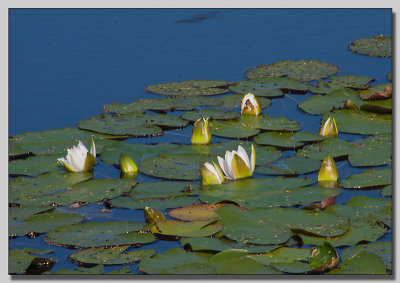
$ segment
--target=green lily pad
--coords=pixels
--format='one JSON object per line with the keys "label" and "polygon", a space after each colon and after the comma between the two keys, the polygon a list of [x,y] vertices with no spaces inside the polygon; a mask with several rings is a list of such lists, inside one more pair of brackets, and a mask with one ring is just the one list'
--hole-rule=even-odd
{"label": "green lily pad", "polygon": [[177,274],[184,275],[182,274],[190,275],[194,275],[213,274],[217,274],[217,270],[211,265],[204,263],[188,263],[190,264],[185,264],[177,266],[173,268],[168,269],[164,269],[161,273],[162,274]]}
{"label": "green lily pad", "polygon": [[286,148],[293,148],[303,146],[305,142],[311,142],[320,141],[324,139],[324,137],[319,135],[308,132],[302,131],[300,132],[294,132],[296,133],[288,132],[264,132],[257,135],[253,140],[258,144],[265,145],[269,145]]}
{"label": "green lily pad", "polygon": [[358,218],[354,220],[351,220],[351,224],[349,230],[342,235],[328,238],[323,237],[311,236],[304,234],[300,235],[302,239],[304,245],[318,245],[324,242],[329,242],[332,246],[336,247],[347,246],[352,246],[362,241],[375,241],[384,235],[388,230],[377,223],[377,219],[373,217],[366,217],[364,218]]}
{"label": "green lily pad", "polygon": [[310,253],[310,249],[302,248],[281,247],[272,251],[259,255],[255,255],[251,257],[261,263],[265,265],[269,265],[272,263],[286,263],[302,261],[308,261]]}
{"label": "green lily pad", "polygon": [[134,274],[129,267],[130,266],[125,266],[124,268],[110,271],[110,272],[105,273],[105,275],[119,275]]}
{"label": "green lily pad", "polygon": [[48,212],[55,209],[55,207],[51,206],[26,206],[20,207],[18,206],[8,207],[8,215],[9,227],[16,227],[21,224],[22,221],[26,218],[34,215],[39,213]]}
{"label": "green lily pad", "polygon": [[192,252],[187,252],[180,248],[173,248],[161,254],[158,254],[152,257],[147,257],[141,260],[139,266],[139,270],[148,274],[161,274],[164,269],[169,270],[181,265],[187,264],[202,263],[206,263],[211,256],[211,254]]}
{"label": "green lily pad", "polygon": [[225,204],[198,204],[200,205],[184,206],[186,207],[177,208],[173,209],[168,212],[168,215],[174,218],[185,221],[208,220],[213,219],[217,217],[216,212],[220,207],[224,205]]}
{"label": "green lily pad", "polygon": [[383,135],[377,135],[371,136],[356,142],[356,144],[359,148],[358,150],[352,153],[348,157],[349,162],[353,166],[359,167],[366,166],[376,166],[392,164],[392,134],[385,134]]}
{"label": "green lily pad", "polygon": [[370,169],[362,172],[358,174],[352,175],[342,181],[342,187],[349,189],[361,189],[374,187],[388,185],[392,183],[392,168],[384,168],[382,169]]}
{"label": "green lily pad", "polygon": [[381,195],[385,197],[393,196],[392,195],[392,185],[387,185],[389,186],[385,186],[381,191]]}
{"label": "green lily pad", "polygon": [[261,131],[258,129],[249,127],[241,125],[241,124],[236,121],[227,122],[214,120],[209,122],[210,129],[212,135],[229,138],[246,138],[251,137],[256,135]]}
{"label": "green lily pad", "polygon": [[16,158],[25,156],[29,154],[29,151],[24,149],[18,145],[17,145],[13,142],[9,140],[8,149],[8,154],[9,158]]}
{"label": "green lily pad", "polygon": [[[100,114],[100,115],[78,122],[78,128],[88,130],[95,132],[113,135],[125,136],[144,137],[149,135],[154,136],[161,135],[163,132],[160,127],[156,126],[152,123],[148,124],[142,121],[134,121],[133,119],[115,118],[104,114]],[[142,113],[132,112],[136,114],[140,114]]]}
{"label": "green lily pad", "polygon": [[359,97],[363,100],[374,100],[373,96],[378,92],[379,92],[383,93],[385,88],[387,87],[392,88],[392,83],[390,83],[388,84],[380,85],[372,87],[368,89],[364,90],[359,93]]}
{"label": "green lily pad", "polygon": [[157,181],[155,182],[151,182],[138,184],[130,194],[132,196],[135,198],[166,198],[175,196],[186,195],[194,195],[196,191],[200,188],[200,184],[196,183],[180,181]]}
{"label": "green lily pad", "polygon": [[388,270],[392,270],[392,241],[380,241],[378,242],[371,243],[365,244],[361,244],[354,247],[343,250],[341,257],[342,261],[346,261],[354,257],[361,252],[365,251],[373,253],[379,257],[384,263],[386,267]]}
{"label": "green lily pad", "polygon": [[290,178],[274,177],[272,178],[256,178],[239,180],[222,184],[205,187],[199,192],[199,197],[203,202],[214,203],[220,202],[226,200],[232,201],[246,208],[266,207],[291,206],[298,204],[307,205],[317,201],[321,201],[331,197],[337,196],[341,191],[335,188],[305,187],[301,187],[315,182],[316,181],[304,178]]}
{"label": "green lily pad", "polygon": [[286,76],[291,79],[295,79],[303,81],[307,81],[318,80],[335,74],[339,71],[338,67],[329,63],[323,62],[316,60],[301,60],[297,61],[287,60],[277,62],[270,65],[263,65],[263,64],[246,71],[245,76],[249,79],[253,79],[260,78],[268,76],[273,76],[277,77]]}
{"label": "green lily pad", "polygon": [[9,145],[17,146],[23,149],[24,151],[34,153],[35,155],[54,154],[59,154],[62,156],[67,154],[67,149],[77,144],[80,139],[90,150],[92,136],[95,142],[97,151],[99,152],[104,144],[108,139],[121,138],[121,136],[115,136],[97,133],[81,130],[77,128],[68,128],[56,129],[41,131],[27,132],[13,136],[9,141]]}
{"label": "green lily pad", "polygon": [[322,271],[333,268],[338,264],[339,260],[338,255],[336,251],[329,242],[325,242],[322,244],[312,248],[310,254],[309,259],[309,263],[312,270],[318,271]]}
{"label": "green lily pad", "polygon": [[295,175],[304,174],[312,172],[319,170],[321,163],[319,160],[310,159],[301,157],[294,156],[279,161],[270,165],[260,167],[256,167],[255,173],[269,175]]}
{"label": "green lily pad", "polygon": [[80,267],[80,266],[73,269],[62,269],[52,273],[43,273],[46,275],[50,274],[55,275],[99,275],[103,274],[103,270],[104,266],[102,265],[96,265],[96,266],[88,268],[84,267]]}
{"label": "green lily pad", "polygon": [[262,114],[257,116],[253,115],[242,115],[239,120],[242,125],[252,128],[271,131],[297,131],[301,129],[301,125],[298,121],[290,120],[284,117],[274,117]]}
{"label": "green lily pad", "polygon": [[172,82],[162,83],[148,86],[144,89],[149,92],[169,96],[199,96],[206,95],[204,96],[222,94],[228,92],[227,88],[231,83],[226,81],[210,80],[187,80],[189,81]]}
{"label": "green lily pad", "polygon": [[377,36],[358,39],[353,41],[349,44],[348,48],[355,53],[356,53],[373,57],[392,57],[392,37],[390,36],[377,35]]}
{"label": "green lily pad", "polygon": [[149,144],[141,144],[133,143],[135,144],[124,142],[113,142],[112,144],[105,146],[101,152],[101,158],[104,163],[111,165],[119,165],[119,158],[122,153],[128,154],[134,161],[138,164],[140,160],[143,155],[152,155],[172,151],[179,146],[174,144],[169,143]]}
{"label": "green lily pad", "polygon": [[334,76],[330,77],[327,81],[323,80],[319,81],[316,87],[310,90],[317,93],[327,93],[333,90],[338,89],[346,88],[359,89],[366,89],[370,87],[370,83],[375,80],[370,77],[357,76],[351,75],[346,75],[342,76]]}
{"label": "green lily pad", "polygon": [[392,98],[388,98],[388,99],[372,101],[368,101],[361,105],[360,109],[362,110],[379,113],[392,113]]}
{"label": "green lily pad", "polygon": [[329,92],[325,95],[316,95],[309,98],[299,103],[298,107],[307,113],[314,115],[321,115],[334,109],[343,108],[346,100],[350,100],[360,106],[364,103],[358,96],[358,92],[347,88],[341,89],[336,89]]}
{"label": "green lily pad", "polygon": [[274,268],[283,272],[297,274],[302,274],[311,271],[310,265],[308,263],[298,262],[288,262],[286,263],[271,263],[270,266]]}
{"label": "green lily pad", "polygon": [[192,111],[186,112],[182,115],[181,116],[182,119],[188,120],[192,122],[194,122],[200,118],[203,117],[203,118],[207,118],[209,117],[214,120],[231,120],[236,119],[241,115],[237,112],[233,111],[225,111],[213,109],[203,109],[196,111]]}
{"label": "green lily pad", "polygon": [[149,207],[161,210],[169,208],[173,208],[185,206],[190,205],[199,204],[200,202],[197,198],[184,196],[180,197],[158,198],[138,199],[127,197],[119,197],[112,200],[111,202],[115,207],[133,209],[142,209],[145,207]]}
{"label": "green lily pad", "polygon": [[93,174],[88,172],[80,173],[67,173],[63,174],[56,172],[50,172],[52,173],[47,173],[31,178],[22,176],[9,181],[9,202],[24,205],[22,206],[31,205],[45,205],[40,201],[42,197],[46,197],[46,195],[54,195],[62,189],[66,187],[70,187],[81,182],[92,178]]}
{"label": "green lily pad", "polygon": [[230,244],[233,242],[226,239],[220,238],[202,237],[196,238],[198,237],[195,237],[191,238],[180,238],[181,246],[185,247],[190,246],[191,250],[196,251],[222,251],[234,248],[234,245]]}
{"label": "green lily pad", "polygon": [[43,213],[30,216],[24,219],[24,220],[20,225],[16,226],[9,224],[9,235],[18,236],[23,236],[31,232],[40,233],[45,233],[53,230],[60,226],[64,225],[80,223],[84,220],[84,217],[81,215],[73,213]]}
{"label": "green lily pad", "polygon": [[144,161],[139,164],[139,171],[142,173],[153,176],[158,177],[170,179],[189,180],[193,180],[200,179],[200,165],[211,160],[213,156],[205,154],[190,154],[192,153],[184,154],[174,154],[164,153],[166,154],[161,154],[154,157],[145,159]]}
{"label": "green lily pad", "polygon": [[[239,108],[241,107],[241,103],[243,96],[242,94],[231,94],[227,95],[221,96],[215,98],[215,100],[219,101],[221,103],[218,107],[218,108],[227,109]],[[265,97],[256,97],[259,102],[261,108],[263,109],[269,107],[271,104],[271,100]]]}
{"label": "green lily pad", "polygon": [[55,259],[47,258],[41,258],[31,254],[39,253],[39,254],[52,252],[52,250],[45,250],[25,249],[21,250],[16,249],[9,250],[8,259],[8,274],[24,274],[34,261],[36,259],[40,258],[42,263],[50,264],[55,262]]}
{"label": "green lily pad", "polygon": [[339,132],[359,134],[367,135],[382,134],[392,133],[392,121],[379,116],[380,115],[371,114],[366,112],[349,110],[345,109],[335,110],[333,113],[327,113],[322,117],[324,122],[329,116],[333,116],[335,118]]}
{"label": "green lily pad", "polygon": [[331,270],[328,274],[357,274],[355,275],[372,274],[370,275],[383,274],[381,275],[387,274],[385,265],[380,258],[376,255],[367,251],[363,251],[353,257],[352,258],[342,262],[341,263],[339,268]]}
{"label": "green lily pad", "polygon": [[147,250],[129,251],[125,251],[129,248],[129,244],[124,246],[120,246],[107,248],[102,247],[98,248],[92,248],[79,251],[69,255],[69,258],[77,262],[88,264],[101,264],[105,265],[124,264],[131,264],[139,261],[143,258],[152,256],[156,254],[156,250]]}
{"label": "green lily pad", "polygon": [[339,158],[347,156],[352,153],[358,152],[358,146],[349,142],[336,138],[327,138],[321,142],[313,144],[307,145],[300,149],[296,151],[296,156],[308,158],[313,159],[322,160],[329,152],[333,158]]}
{"label": "green lily pad", "polygon": [[222,229],[222,224],[212,224],[215,222],[215,218],[210,220],[200,220],[187,222],[174,220],[168,220],[156,222],[151,230],[154,233],[165,235],[173,236],[190,237],[205,237],[213,235],[218,232]]}
{"label": "green lily pad", "polygon": [[228,89],[236,93],[242,94],[253,93],[255,96],[260,97],[275,98],[279,97],[283,97],[285,93],[280,89],[278,88],[273,88],[265,87],[261,85],[258,85],[250,80],[248,81],[243,81],[237,82],[233,85],[231,85]]}
{"label": "green lily pad", "polygon": [[105,222],[93,222],[61,226],[54,230],[46,234],[45,239],[48,243],[75,248],[86,248],[106,246],[113,246],[139,244],[149,243],[155,241],[154,234],[143,232],[151,227],[145,223],[141,223],[118,221],[107,221]]}
{"label": "green lily pad", "polygon": [[23,159],[14,160],[9,162],[8,170],[8,174],[13,175],[34,176],[49,172],[53,172],[57,171],[61,169],[58,165],[57,159],[61,156],[57,155],[37,155],[39,156],[34,156]]}

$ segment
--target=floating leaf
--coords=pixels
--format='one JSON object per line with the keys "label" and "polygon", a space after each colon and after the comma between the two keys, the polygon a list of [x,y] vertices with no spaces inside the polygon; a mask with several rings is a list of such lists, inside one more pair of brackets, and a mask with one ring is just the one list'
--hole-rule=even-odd
{"label": "floating leaf", "polygon": [[237,112],[233,111],[225,111],[213,109],[203,109],[196,111],[192,111],[186,112],[182,115],[181,116],[182,119],[188,120],[192,122],[194,122],[200,118],[202,117],[204,118],[208,118],[208,117],[215,120],[232,120],[237,118],[241,115]]}
{"label": "floating leaf", "polygon": [[347,156],[354,152],[358,152],[358,146],[349,142],[336,138],[327,138],[321,142],[314,144],[307,145],[300,149],[296,151],[296,156],[301,157],[313,159],[322,160],[329,152],[333,158],[339,158]]}
{"label": "floating leaf", "polygon": [[77,262],[88,264],[101,264],[105,265],[124,264],[131,264],[139,261],[143,258],[152,256],[156,254],[156,250],[146,250],[130,251],[126,251],[129,247],[129,245],[120,246],[107,248],[102,247],[98,248],[93,248],[87,249],[73,253],[68,257]]}
{"label": "floating leaf", "polygon": [[310,249],[302,248],[281,247],[269,252],[261,255],[255,255],[251,257],[261,263],[265,265],[269,265],[272,263],[285,263],[303,261],[308,261],[310,253]]}
{"label": "floating leaf", "polygon": [[275,76],[277,77],[286,76],[291,79],[297,79],[303,81],[307,81],[318,80],[335,74],[339,71],[338,67],[329,63],[323,62],[316,60],[301,60],[297,61],[287,60],[277,62],[270,65],[260,65],[249,70],[245,71],[245,76],[249,79],[261,78],[268,76]]}
{"label": "floating leaf", "polygon": [[224,205],[225,204],[198,204],[200,205],[184,206],[186,207],[177,208],[173,209],[168,212],[168,215],[174,218],[185,221],[206,220],[212,219],[217,217],[216,212],[220,207]]}
{"label": "floating leaf", "polygon": [[[363,100],[372,100],[381,99],[385,97],[375,97],[377,93],[386,93],[385,90],[387,88],[392,88],[392,83],[390,83],[388,84],[380,85],[372,87],[368,89],[364,90],[359,93],[359,97]],[[391,93],[389,97],[388,95],[386,98],[387,98],[391,97]]]}
{"label": "floating leaf", "polygon": [[294,156],[279,161],[270,165],[260,167],[256,167],[255,173],[269,175],[295,175],[304,174],[312,172],[319,170],[321,163],[319,160],[310,159],[301,157]]}
{"label": "floating leaf", "polygon": [[289,262],[287,263],[271,263],[270,266],[274,268],[283,272],[290,273],[299,274],[306,273],[310,271],[311,271],[310,265],[308,263],[300,262]]}
{"label": "floating leaf", "polygon": [[185,247],[189,245],[191,249],[191,250],[198,251],[222,251],[233,248],[232,241],[230,241],[226,239],[220,238],[202,237],[196,238],[198,237],[195,237],[191,238],[182,238],[180,239],[181,245]]}
{"label": "floating leaf", "polygon": [[121,208],[136,209],[142,209],[145,207],[149,207],[161,210],[169,208],[174,208],[179,207],[196,204],[199,204],[200,202],[197,198],[191,197],[182,196],[182,197],[158,198],[139,199],[139,198],[135,199],[130,197],[119,197],[112,200],[111,202],[113,206]]}
{"label": "floating leaf", "polygon": [[54,172],[60,170],[60,167],[56,166],[58,165],[57,160],[60,156],[56,155],[37,155],[39,156],[34,156],[23,159],[15,160],[9,162],[8,171],[9,175],[15,175],[34,176],[49,172]]}
{"label": "floating leaf", "polygon": [[210,121],[209,124],[212,135],[229,138],[246,138],[251,137],[257,135],[260,131],[261,130],[241,125],[235,121],[228,122],[222,121],[218,121],[214,120],[216,121]]}
{"label": "floating leaf", "polygon": [[196,183],[179,181],[158,181],[156,182],[151,182],[138,184],[130,194],[132,196],[135,198],[164,198],[188,194],[193,195],[200,188],[200,184]]}
{"label": "floating leaf", "polygon": [[313,247],[310,253],[309,262],[311,268],[315,271],[322,271],[333,268],[338,264],[339,260],[338,255],[336,251],[329,242],[325,242],[324,243],[315,247]]}
{"label": "floating leaf", "polygon": [[392,185],[387,185],[389,186],[385,186],[381,191],[381,195],[385,197],[393,196],[392,195]]}
{"label": "floating leaf", "polygon": [[381,169],[372,169],[364,171],[358,174],[352,175],[342,181],[342,187],[349,189],[354,189],[367,188],[379,186],[388,185],[392,183],[392,168],[385,168]]}
{"label": "floating leaf", "polygon": [[356,145],[360,148],[348,156],[348,160],[352,166],[375,166],[391,164],[392,162],[392,134],[385,134],[383,135],[377,135],[371,136],[361,140],[357,141]]}
{"label": "floating leaf", "polygon": [[386,268],[384,264],[380,258],[376,255],[367,251],[363,251],[350,259],[341,262],[340,267],[336,269],[331,270],[328,274],[358,274],[356,275],[369,274],[373,275],[378,274],[386,274]]}
{"label": "floating leaf", "polygon": [[77,267],[74,269],[62,269],[55,271],[57,272],[49,273],[45,273],[47,276],[47,274],[60,275],[98,275],[103,274],[103,265],[96,265],[96,266],[88,268],[84,267]]}
{"label": "floating leaf", "polygon": [[[240,108],[243,95],[239,94],[229,94],[231,95],[226,95],[214,98],[218,101],[222,104],[217,108],[229,109],[236,108]],[[262,109],[269,107],[271,103],[271,100],[267,98],[263,97],[258,97],[257,99],[259,102]]]}
{"label": "floating leaf", "polygon": [[357,53],[373,57],[392,57],[392,37],[390,36],[377,35],[377,36],[358,39],[353,41],[349,44],[348,48],[355,53]]}
{"label": "floating leaf", "polygon": [[360,76],[348,75],[344,75],[346,76],[334,76],[330,77],[328,81],[326,81],[322,80],[318,82],[317,87],[319,89],[318,93],[326,93],[335,89],[347,88],[358,89],[366,89],[370,87],[370,83],[374,80],[373,78]]}
{"label": "floating leaf", "polygon": [[174,220],[168,220],[156,222],[151,230],[154,233],[165,235],[173,236],[190,237],[205,237],[213,235],[221,230],[222,226],[221,224],[212,224],[215,222],[215,218],[210,220],[201,220],[186,222]]}
{"label": "floating leaf", "polygon": [[379,113],[392,113],[392,98],[390,98],[383,100],[369,101],[365,102],[360,108],[362,110]]}
{"label": "floating leaf", "polygon": [[320,141],[324,139],[322,136],[308,132],[302,131],[300,132],[294,132],[296,133],[288,132],[264,132],[257,135],[254,140],[257,144],[266,145],[270,145],[285,148],[293,148],[303,146],[305,142],[311,142]]}
{"label": "floating leaf", "polygon": [[184,251],[183,249],[177,248],[173,248],[161,254],[158,254],[152,257],[147,257],[141,260],[139,266],[139,270],[148,274],[161,274],[164,269],[169,270],[181,265],[195,263],[206,263],[211,256],[211,254],[191,252]]}
{"label": "floating leaf", "polygon": [[107,221],[105,222],[91,222],[87,223],[62,226],[46,234],[45,239],[48,243],[59,245],[76,248],[85,248],[107,246],[128,245],[149,243],[155,241],[153,234],[144,232],[146,230],[151,226],[145,223],[141,223],[117,221]]}
{"label": "floating leaf", "polygon": [[240,123],[245,126],[258,129],[273,131],[296,131],[300,130],[301,126],[300,122],[295,121],[282,117],[274,117],[262,114],[257,116],[253,115],[244,115],[240,117]]}
{"label": "floating leaf", "polygon": [[9,250],[8,259],[8,274],[21,274],[25,273],[27,269],[31,266],[35,259],[41,259],[41,262],[44,263],[50,264],[55,262],[55,260],[50,258],[41,258],[31,254],[40,253],[38,254],[53,252],[50,250],[45,250],[25,249],[21,250],[17,249]]}
{"label": "floating leaf", "polygon": [[325,95],[316,95],[309,98],[299,103],[298,107],[307,113],[314,115],[321,115],[334,109],[343,108],[346,100],[350,100],[357,104],[355,105],[361,106],[364,102],[358,97],[358,92],[347,88],[339,89],[333,90],[329,92]]}
{"label": "floating leaf", "polygon": [[188,264],[183,264],[169,269],[165,269],[160,273],[163,274],[182,274],[192,275],[213,274],[217,274],[216,268],[211,265],[204,263],[190,263]]}
{"label": "floating leaf", "polygon": [[375,254],[383,261],[385,265],[388,270],[392,270],[392,241],[381,241],[372,243],[365,244],[361,244],[354,247],[343,250],[341,257],[342,261],[346,261],[353,258],[354,257],[361,252],[365,251],[370,252]]}
{"label": "floating leaf", "polygon": [[145,89],[146,91],[158,94],[170,96],[182,96],[215,95],[224,93],[228,92],[227,88],[230,83],[226,81],[208,80],[187,80],[189,81],[171,82],[163,83],[147,86]]}

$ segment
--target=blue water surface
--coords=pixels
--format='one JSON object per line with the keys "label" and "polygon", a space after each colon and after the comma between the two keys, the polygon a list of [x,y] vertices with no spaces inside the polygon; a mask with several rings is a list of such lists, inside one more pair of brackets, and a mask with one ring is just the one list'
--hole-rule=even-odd
{"label": "blue water surface", "polygon": [[[340,74],[366,76],[375,78],[374,85],[389,83],[386,74],[392,70],[392,60],[387,58],[375,58],[354,54],[347,49],[348,44],[355,39],[383,34],[389,37],[392,33],[392,9],[9,9],[9,135],[32,131],[74,127],[78,121],[100,114],[104,105],[114,102],[130,102],[139,98],[159,98],[160,96],[145,92],[144,88],[148,85],[164,82],[185,80],[208,79],[235,81],[245,80],[244,71],[261,64],[269,64],[283,60],[316,59],[336,65],[341,69]],[[317,133],[322,117],[307,115],[297,108],[297,104],[313,95],[308,93],[304,95],[287,94],[283,99],[274,99],[271,106],[262,112],[274,116],[283,116],[302,122],[302,130]],[[102,206],[96,203],[81,208],[76,212],[81,213],[95,221],[118,220],[144,221],[142,212],[123,209],[114,209],[109,213],[98,213]],[[191,125],[181,130],[167,131],[162,137],[129,139],[129,142],[150,143],[165,142],[190,143]],[[40,249],[48,248],[42,235],[35,239],[21,237],[11,240],[10,248],[34,247]],[[75,251],[51,246],[58,261],[51,271],[77,266],[65,257]],[[119,170],[100,163],[96,165],[95,178],[119,178]],[[364,191],[344,191],[337,199],[337,203],[344,203],[357,194],[380,198],[380,190]],[[341,179],[364,170],[350,166],[346,160],[337,164]],[[158,241],[144,248],[155,248],[160,252],[179,246],[179,242]],[[157,180],[139,173],[138,182]],[[341,139],[354,140],[360,136],[340,134]],[[294,155],[294,151],[287,151],[284,156]],[[391,239],[391,233],[386,233],[385,240]],[[316,178],[317,172],[306,176]],[[213,138],[214,143],[225,139]],[[107,272],[118,267],[107,267]],[[136,264],[131,271],[138,272]],[[169,115],[180,115],[176,112]]]}

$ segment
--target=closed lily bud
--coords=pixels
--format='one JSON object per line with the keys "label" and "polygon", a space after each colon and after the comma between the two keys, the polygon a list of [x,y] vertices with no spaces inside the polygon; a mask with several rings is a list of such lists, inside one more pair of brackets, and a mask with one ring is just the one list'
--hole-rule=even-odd
{"label": "closed lily bud", "polygon": [[200,118],[194,123],[193,128],[191,142],[193,144],[204,144],[202,145],[209,144],[211,141],[211,135],[209,127],[209,118],[205,119],[204,118]]}
{"label": "closed lily bud", "polygon": [[241,114],[259,115],[261,112],[261,107],[259,102],[256,97],[251,93],[247,93],[249,94],[244,95],[241,102]]}
{"label": "closed lily bud", "polygon": [[119,161],[122,174],[123,173],[136,173],[138,172],[138,168],[135,163],[133,159],[128,155],[124,153],[121,153]]}
{"label": "closed lily bud", "polygon": [[95,158],[96,156],[96,150],[95,143],[93,138],[92,136],[92,140],[90,152]]}
{"label": "closed lily bud", "polygon": [[207,162],[200,166],[200,171],[202,179],[202,185],[207,185],[222,184],[225,180],[225,178],[221,169],[216,163],[212,162],[213,164]]}
{"label": "closed lily bud", "polygon": [[346,100],[345,103],[344,108],[352,110],[359,110],[359,108],[357,104],[351,100]]}
{"label": "closed lily bud", "polygon": [[336,123],[334,118],[331,116],[322,124],[319,130],[319,135],[327,137],[338,137],[338,131]]}
{"label": "closed lily bud", "polygon": [[68,153],[66,158],[59,158],[58,161],[65,166],[66,169],[71,172],[86,172],[92,170],[92,169],[96,162],[96,157],[92,155],[81,141],[79,141],[78,146],[74,146],[70,149],[67,149]]}
{"label": "closed lily bud", "polygon": [[227,179],[240,179],[250,177],[252,176],[255,168],[256,156],[254,145],[252,145],[251,151],[251,155],[250,160],[247,153],[242,146],[238,146],[238,151],[226,151],[225,158],[220,157],[218,156],[219,165],[220,165]]}
{"label": "closed lily bud", "polygon": [[337,169],[334,161],[330,153],[328,153],[328,154],[322,161],[320,169],[318,175],[318,182],[331,181],[337,181],[339,177]]}
{"label": "closed lily bud", "polygon": [[144,211],[144,216],[147,223],[154,223],[165,220],[165,215],[160,211],[159,210],[148,207],[145,207],[143,211]]}

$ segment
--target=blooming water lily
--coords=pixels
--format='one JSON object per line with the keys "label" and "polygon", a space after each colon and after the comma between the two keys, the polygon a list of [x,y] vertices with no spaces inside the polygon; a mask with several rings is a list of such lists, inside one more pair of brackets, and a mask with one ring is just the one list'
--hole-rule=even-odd
{"label": "blooming water lily", "polygon": [[225,181],[225,178],[221,169],[218,165],[213,162],[212,163],[214,164],[207,162],[200,166],[200,171],[202,179],[202,185],[206,185],[221,184]]}
{"label": "blooming water lily", "polygon": [[226,151],[225,159],[218,156],[218,160],[219,164],[223,171],[227,179],[239,179],[244,178],[251,177],[253,173],[255,168],[256,156],[254,145],[252,145],[251,152],[251,158],[249,159],[248,155],[242,146],[238,146],[238,151]]}
{"label": "blooming water lily", "polygon": [[261,107],[259,102],[256,97],[251,93],[249,93],[243,96],[241,103],[241,114],[245,114],[258,115],[261,113]]}
{"label": "blooming water lily", "polygon": [[96,162],[96,158],[95,156],[96,152],[95,145],[92,138],[92,147],[90,153],[83,143],[79,141],[78,145],[70,149],[67,149],[68,153],[66,158],[59,158],[58,161],[63,164],[68,171],[73,172],[84,172],[88,171],[92,169]]}
{"label": "blooming water lily", "polygon": [[319,130],[319,135],[327,137],[338,137],[338,130],[335,119],[331,116],[322,124]]}
{"label": "blooming water lily", "polygon": [[193,124],[193,129],[191,141],[192,144],[209,144],[211,141],[211,135],[208,122],[210,118],[204,119],[205,118],[200,118]]}
{"label": "blooming water lily", "polygon": [[325,181],[337,181],[339,177],[337,169],[334,161],[330,153],[328,153],[328,154],[322,161],[320,169],[318,175],[318,182]]}

